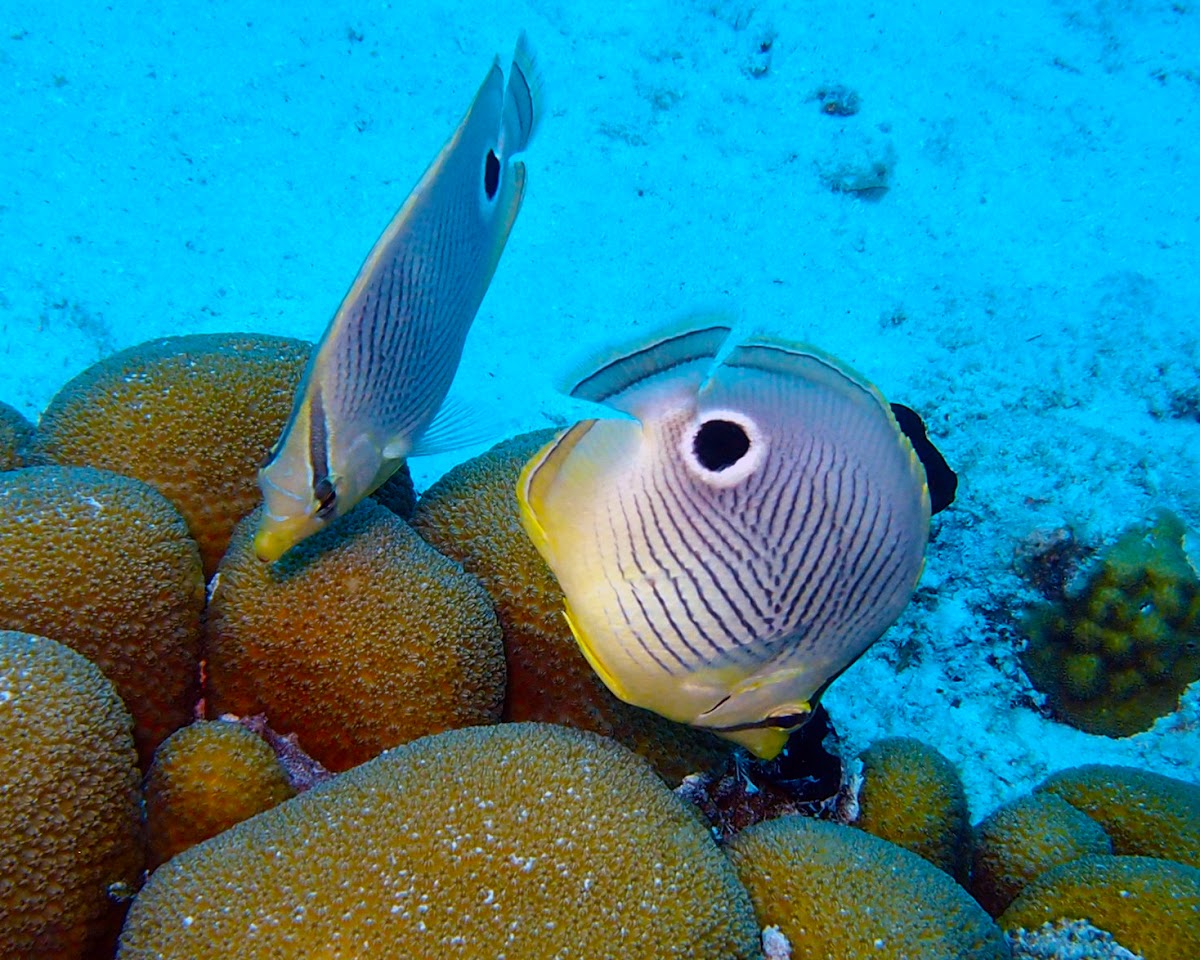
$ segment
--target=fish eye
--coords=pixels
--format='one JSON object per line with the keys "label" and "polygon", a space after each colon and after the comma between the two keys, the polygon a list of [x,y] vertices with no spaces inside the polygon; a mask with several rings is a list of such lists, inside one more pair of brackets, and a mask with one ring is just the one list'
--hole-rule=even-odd
{"label": "fish eye", "polygon": [[697,462],[707,471],[720,472],[734,465],[746,455],[751,445],[750,437],[742,425],[729,420],[719,419],[711,419],[702,423],[692,439],[692,450]]}
{"label": "fish eye", "polygon": [[314,484],[313,493],[319,504],[316,516],[321,519],[328,519],[333,513],[336,503],[336,491],[330,479],[326,475]]}
{"label": "fish eye", "polygon": [[484,170],[484,188],[486,197],[488,201],[494,200],[499,186],[500,174],[500,163],[495,151],[489,148],[485,157]]}

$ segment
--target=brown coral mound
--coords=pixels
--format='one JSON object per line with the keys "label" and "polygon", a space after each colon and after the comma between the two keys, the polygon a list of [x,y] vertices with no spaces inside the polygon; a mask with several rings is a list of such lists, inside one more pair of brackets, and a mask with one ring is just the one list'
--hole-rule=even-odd
{"label": "brown coral mound", "polygon": [[912,851],[953,876],[961,883],[965,882],[970,868],[971,834],[965,791],[956,767],[934,748],[913,738],[895,737],[878,741],[861,754],[863,783],[859,794],[860,814],[854,825],[868,832]]}
{"label": "brown coral mound", "polygon": [[857,829],[795,815],[757,824],[737,835],[726,848],[753,902],[761,926],[778,926],[791,943],[793,960],[910,960],[1003,960],[1010,955],[1001,930],[954,880],[911,852]]}
{"label": "brown coral mound", "polygon": [[540,724],[510,724],[446,732],[396,749],[185,852],[158,870],[137,900],[123,934],[120,960],[307,957],[439,957],[538,960],[563,957],[718,960],[759,957],[757,930],[747,895],[706,830],[640,759],[611,741],[583,732]]}
{"label": "brown coral mound", "polygon": [[29,449],[33,442],[35,433],[33,425],[18,411],[6,403],[0,402],[0,471],[12,470],[28,465]]}
{"label": "brown coral mound", "polygon": [[93,663],[60,643],[22,633],[0,631],[0,838],[0,957],[57,960],[109,956],[124,913],[124,904],[139,878],[143,861],[137,759],[131,735],[131,717],[112,687]]}
{"label": "brown coral mound", "polygon": [[507,720],[543,721],[564,724],[610,736],[649,759],[668,782],[677,783],[687,774],[721,765],[734,747],[728,742],[620,701],[605,687],[580,652],[563,615],[563,596],[558,582],[523,531],[514,487],[524,463],[555,435],[547,430],[518,436],[451,470],[422,495],[412,522],[415,529],[438,550],[461,563],[465,569],[479,577],[493,599],[503,629],[509,681],[504,715]]}
{"label": "brown coral mound", "polygon": [[1121,945],[1148,960],[1177,960],[1200,957],[1200,869],[1149,856],[1088,856],[1053,868],[1029,884],[998,921],[1005,930],[1032,929],[1058,918],[1085,919],[1098,928],[1111,933]]}
{"label": "brown coral mound", "polygon": [[145,765],[162,739],[190,720],[198,694],[198,671],[204,591],[199,555],[180,515],[166,499],[144,483],[105,471],[83,468],[33,467],[6,473],[0,489],[0,628],[24,630],[66,643],[97,664],[123,697],[135,720],[135,740]]}
{"label": "brown coral mound", "polygon": [[259,562],[251,547],[257,512],[240,524],[219,571],[208,614],[209,703],[216,713],[265,714],[275,731],[296,734],[303,749],[331,770],[345,770],[409,740],[449,728],[498,721],[505,686],[501,633],[486,593],[476,579],[430,547],[389,510],[367,499],[336,523],[299,544],[273,565]]}
{"label": "brown coral mound", "polygon": [[200,547],[206,578],[211,576],[228,543],[234,525],[258,503],[257,468],[278,438],[290,413],[296,388],[310,351],[310,344],[286,338],[244,334],[176,336],[147,342],[103,359],[61,388],[41,418],[36,447],[37,462],[105,468],[150,483],[176,505]]}
{"label": "brown coral mound", "polygon": [[1092,764],[1062,770],[1053,774],[1035,788],[1037,792],[1055,794],[1097,822],[1112,839],[1113,853],[1161,857],[1200,868],[1200,785],[1127,766]]}
{"label": "brown coral mound", "polygon": [[172,734],[157,750],[146,778],[146,811],[149,846],[148,866],[152,869],[182,851],[290,798],[294,793],[274,753],[262,738],[236,723],[220,721],[209,722],[199,721]]}
{"label": "brown coral mound", "polygon": [[976,827],[976,838],[969,891],[992,916],[999,916],[1028,883],[1051,868],[1084,856],[1112,853],[1112,843],[1102,828],[1083,813],[1053,794],[1045,793],[1022,797],[996,810]]}

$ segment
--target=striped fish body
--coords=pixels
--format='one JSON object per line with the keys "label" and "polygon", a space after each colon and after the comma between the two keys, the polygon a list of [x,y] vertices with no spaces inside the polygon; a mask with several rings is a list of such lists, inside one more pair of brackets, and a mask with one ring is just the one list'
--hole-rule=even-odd
{"label": "striped fish body", "polygon": [[536,125],[535,80],[527,40],[521,34],[507,82],[497,59],[462,121],[376,243],[313,354],[297,392],[292,415],[259,478],[266,504],[254,544],[260,559],[271,560],[348,510],[383,483],[410,454],[449,449],[454,445],[427,436],[453,380],[471,324],[491,280],[521,204],[526,180],[524,163],[512,158],[525,149]]}
{"label": "striped fish body", "polygon": [[843,365],[814,349],[757,338],[724,350],[731,328],[716,324],[668,337],[607,364],[574,388],[573,395],[608,405],[631,418],[581,421],[528,462],[517,485],[525,528],[562,585],[570,626],[589,662],[617,697],[675,720],[711,729],[767,758],[777,755],[790,731],[803,723],[823,689],[881,635],[906,606],[921,572],[930,519],[924,469],[879,392]]}

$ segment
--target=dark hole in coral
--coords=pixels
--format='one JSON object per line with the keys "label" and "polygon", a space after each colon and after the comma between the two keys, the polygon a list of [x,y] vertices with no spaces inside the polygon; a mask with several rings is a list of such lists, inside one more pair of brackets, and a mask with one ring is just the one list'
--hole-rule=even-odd
{"label": "dark hole in coral", "polygon": [[741,426],[731,421],[715,419],[704,422],[700,427],[693,440],[693,449],[698,462],[707,470],[719,472],[737,463],[748,452],[750,445],[750,438]]}

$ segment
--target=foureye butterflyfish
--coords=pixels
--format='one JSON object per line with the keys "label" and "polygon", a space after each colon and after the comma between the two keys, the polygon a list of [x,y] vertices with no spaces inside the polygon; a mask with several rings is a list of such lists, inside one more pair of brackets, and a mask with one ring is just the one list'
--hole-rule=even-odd
{"label": "foureye butterflyfish", "polygon": [[259,558],[269,562],[350,509],[386,481],[409,455],[445,451],[480,439],[456,422],[452,404],[443,405],[458,365],[469,328],[488,287],[520,207],[526,183],[525,165],[512,157],[526,149],[540,113],[539,87],[525,34],[520,35],[507,81],[497,57],[461,122],[376,243],[312,355],[299,386],[290,418],[258,477],[265,504],[253,544]]}
{"label": "foureye butterflyfish", "polygon": [[844,365],[814,348],[758,337],[730,343],[731,327],[715,323],[657,339],[604,365],[573,387],[572,396],[609,406],[614,417],[580,421],[541,450],[524,468],[517,487],[525,528],[564,589],[566,618],[587,660],[617,697],[678,721],[709,729],[769,759],[780,752],[790,731],[803,724],[823,690],[892,624],[907,604],[922,569],[931,511],[924,468],[879,390]]}

